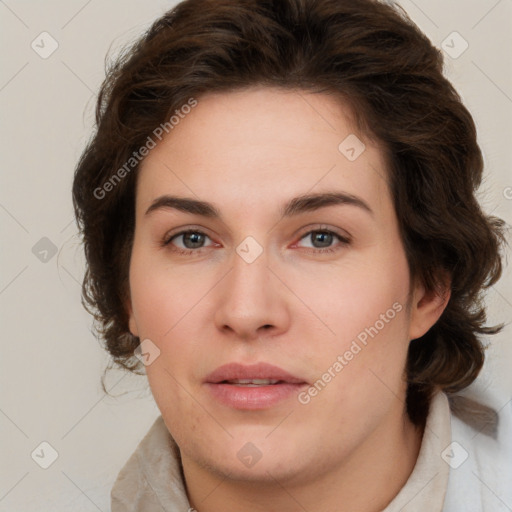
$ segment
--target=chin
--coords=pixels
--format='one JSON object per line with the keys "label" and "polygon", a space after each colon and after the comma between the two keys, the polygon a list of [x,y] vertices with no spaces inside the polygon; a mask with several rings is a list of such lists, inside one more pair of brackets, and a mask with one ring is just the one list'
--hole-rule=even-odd
{"label": "chin", "polygon": [[297,447],[300,443],[295,442],[292,437],[286,436],[286,432],[272,439],[273,434],[268,438],[269,429],[265,428],[252,435],[245,434],[235,435],[223,444],[219,443],[219,438],[217,438],[215,447],[194,445],[194,453],[190,454],[198,464],[208,469],[223,478],[238,481],[269,483],[300,480],[302,474],[304,479],[310,479],[309,469],[311,462],[306,453],[297,452]]}
{"label": "chin", "polygon": [[227,459],[224,453],[224,461],[221,462],[222,458],[217,458],[207,461],[205,467],[222,478],[228,478],[233,481],[252,483],[261,483],[276,484],[276,480],[281,483],[301,480],[301,473],[304,479],[309,478],[306,468],[301,469],[300,464],[305,461],[299,460],[296,453],[294,460],[281,460],[278,454],[274,453],[271,457],[263,457],[251,467],[247,467],[243,464],[235,457],[230,463]]}

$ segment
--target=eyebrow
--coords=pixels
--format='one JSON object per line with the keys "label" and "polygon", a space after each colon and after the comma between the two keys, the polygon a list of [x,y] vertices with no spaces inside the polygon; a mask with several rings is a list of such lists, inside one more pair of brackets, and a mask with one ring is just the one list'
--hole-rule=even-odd
{"label": "eyebrow", "polygon": [[[359,197],[343,192],[326,193],[306,194],[293,198],[282,207],[280,212],[282,217],[290,217],[334,205],[348,205],[358,207],[373,216],[374,212],[366,202]],[[155,199],[146,211],[146,216],[154,211],[162,209],[173,209],[187,213],[194,214],[210,218],[221,218],[220,211],[212,204],[208,202],[194,199],[168,195],[164,195]]]}

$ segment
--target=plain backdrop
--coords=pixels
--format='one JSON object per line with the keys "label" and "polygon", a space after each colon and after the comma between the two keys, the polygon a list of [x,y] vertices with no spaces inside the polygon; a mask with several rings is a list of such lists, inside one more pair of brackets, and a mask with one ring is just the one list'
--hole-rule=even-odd
{"label": "plain backdrop", "polygon": [[[0,360],[0,428],[1,436],[0,511],[109,511],[109,492],[117,474],[159,413],[144,378],[112,371],[106,383],[116,399],[104,395],[99,380],[109,358],[91,332],[92,319],[80,305],[80,287],[84,264],[72,210],[71,191],[73,172],[78,159],[91,134],[96,93],[104,77],[104,61],[109,47],[112,55],[125,44],[140,36],[150,23],[176,3],[159,0],[47,0],[0,0],[0,24],[2,63],[0,82],[2,179],[0,193],[1,256],[0,297],[3,354]],[[445,48],[446,72],[475,118],[486,165],[486,177],[478,195],[485,210],[512,223],[512,0],[402,0],[402,7],[439,48]],[[491,341],[485,370],[471,389],[500,410],[512,397],[512,274],[508,266],[503,279],[488,292],[489,323],[505,322],[510,325]],[[35,462],[51,458],[54,449],[58,457],[48,469]],[[50,56],[44,54],[59,45]]]}

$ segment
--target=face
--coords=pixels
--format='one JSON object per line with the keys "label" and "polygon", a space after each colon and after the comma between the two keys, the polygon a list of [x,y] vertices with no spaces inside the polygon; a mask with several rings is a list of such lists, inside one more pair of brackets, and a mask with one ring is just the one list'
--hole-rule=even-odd
{"label": "face", "polygon": [[130,331],[145,342],[150,355],[146,369],[150,387],[166,425],[182,451],[183,462],[240,479],[294,481],[333,470],[395,423],[404,421],[403,397],[406,389],[403,377],[409,340],[422,335],[434,321],[432,314],[422,313],[421,287],[410,287],[408,267],[388,186],[382,150],[354,129],[347,107],[329,95],[256,88],[242,92],[213,94],[198,98],[198,103],[150,153],[140,165],[136,195],[136,226],[130,266]]}

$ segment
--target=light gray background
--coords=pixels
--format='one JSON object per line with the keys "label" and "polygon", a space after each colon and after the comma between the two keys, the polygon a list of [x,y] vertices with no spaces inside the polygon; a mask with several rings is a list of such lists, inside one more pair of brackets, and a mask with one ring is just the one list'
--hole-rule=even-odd
{"label": "light gray background", "polygon": [[[3,354],[0,371],[0,418],[2,457],[0,488],[0,511],[109,511],[109,492],[118,472],[159,413],[143,378],[113,371],[107,383],[114,394],[125,393],[115,400],[104,396],[99,379],[108,358],[90,332],[91,320],[80,305],[80,285],[84,263],[71,207],[72,172],[93,127],[94,96],[104,76],[104,58],[111,44],[113,52],[142,33],[153,20],[176,3],[161,0],[141,1],[57,0],[45,1],[0,0],[0,32],[2,36],[2,68],[0,78],[2,185],[0,191],[1,260],[0,297]],[[486,178],[479,196],[485,209],[512,223],[512,0],[402,0],[401,5],[438,47],[455,30],[470,44],[467,50],[456,59],[446,56],[446,72],[474,116],[486,162]],[[512,330],[510,326],[493,340],[485,370],[472,389],[498,409],[507,404],[512,393]],[[490,323],[512,320],[512,274],[508,268],[505,277],[489,291]],[[41,469],[30,456],[43,440],[53,445],[59,457],[48,469]],[[45,60],[30,45],[45,30],[58,42],[58,49]],[[58,251],[53,255],[31,250],[45,236]],[[457,50],[461,41],[447,42]]]}

